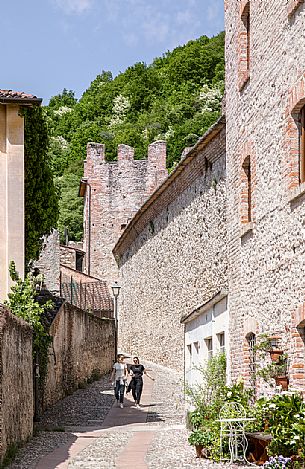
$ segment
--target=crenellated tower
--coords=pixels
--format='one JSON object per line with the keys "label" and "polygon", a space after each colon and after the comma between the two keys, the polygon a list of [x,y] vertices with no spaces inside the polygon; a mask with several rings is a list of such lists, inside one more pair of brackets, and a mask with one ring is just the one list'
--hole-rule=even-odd
{"label": "crenellated tower", "polygon": [[87,143],[87,156],[84,166],[84,177],[81,181],[80,188],[80,195],[84,197],[84,249],[86,253],[85,258],[85,273],[106,280],[109,285],[118,278],[117,265],[112,253],[113,248],[128,223],[140,208],[148,197],[152,194],[168,175],[166,168],[166,141],[157,141],[149,145],[147,159],[134,160],[134,148],[126,145],[118,145],[117,161],[107,162],[105,158],[105,145],[97,143]]}

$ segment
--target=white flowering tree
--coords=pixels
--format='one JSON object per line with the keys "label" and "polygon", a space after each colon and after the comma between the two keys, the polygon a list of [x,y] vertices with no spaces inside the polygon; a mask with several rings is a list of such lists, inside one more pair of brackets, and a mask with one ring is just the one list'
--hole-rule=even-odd
{"label": "white flowering tree", "polygon": [[123,95],[120,94],[114,98],[113,104],[112,117],[109,124],[110,127],[123,123],[129,110],[131,105],[129,99]]}
{"label": "white flowering tree", "polygon": [[200,92],[198,100],[200,107],[202,113],[219,111],[221,107],[221,102],[223,97],[223,93],[221,87],[221,83],[216,86],[211,86],[204,84]]}

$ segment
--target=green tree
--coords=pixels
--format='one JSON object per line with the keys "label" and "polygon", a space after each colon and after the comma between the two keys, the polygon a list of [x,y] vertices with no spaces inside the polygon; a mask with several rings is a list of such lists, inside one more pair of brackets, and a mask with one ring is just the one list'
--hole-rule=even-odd
{"label": "green tree", "polygon": [[63,235],[66,227],[69,230],[69,239],[81,240],[83,229],[83,199],[78,196],[78,189],[80,178],[77,174],[69,173],[57,178],[56,182],[61,195],[60,200],[60,209],[61,207],[58,223],[59,230],[61,234],[61,241],[64,241]]}
{"label": "green tree", "polygon": [[[161,138],[167,140],[167,165],[169,169],[179,162],[182,151],[187,146],[193,145],[219,116],[221,100],[224,87],[224,32],[214,37],[203,36],[171,51],[156,59],[149,65],[142,62],[135,64],[114,78],[110,72],[103,71],[95,79],[77,103],[74,97],[74,92],[65,90],[50,100],[47,112],[51,132],[50,159],[61,189],[60,216],[59,226],[61,231],[67,226],[71,236],[77,239],[81,236],[82,217],[80,201],[77,196],[79,180],[82,175],[82,162],[86,157],[86,146],[89,140],[105,144],[107,161],[115,160],[117,156],[117,145],[121,143],[128,144],[135,148],[135,158],[142,158],[146,156],[148,146],[153,140]],[[74,214],[70,213],[73,206]]]}
{"label": "green tree", "polygon": [[47,234],[57,225],[58,213],[58,197],[55,189],[48,150],[49,141],[47,124],[43,109],[39,107],[28,108],[23,110],[25,121],[25,228],[25,251],[26,267],[33,260],[38,258],[42,243],[42,236]]}

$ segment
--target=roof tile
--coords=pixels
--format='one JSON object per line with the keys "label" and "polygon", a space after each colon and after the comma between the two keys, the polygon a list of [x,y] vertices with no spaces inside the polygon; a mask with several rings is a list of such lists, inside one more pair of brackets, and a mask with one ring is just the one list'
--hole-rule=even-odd
{"label": "roof tile", "polygon": [[37,97],[33,95],[24,93],[25,92],[21,92],[10,90],[4,90],[0,89],[0,97],[3,98],[8,98],[27,99],[37,99]]}

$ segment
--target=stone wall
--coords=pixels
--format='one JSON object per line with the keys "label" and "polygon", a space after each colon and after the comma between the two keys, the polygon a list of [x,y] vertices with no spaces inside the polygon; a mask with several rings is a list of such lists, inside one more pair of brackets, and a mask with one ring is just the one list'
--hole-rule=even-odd
{"label": "stone wall", "polygon": [[65,303],[59,311],[50,328],[50,333],[53,338],[52,345],[49,350],[48,371],[45,387],[43,407],[47,408],[68,394],[77,389],[79,383],[82,383],[92,376],[93,372],[97,371],[101,374],[106,374],[111,370],[115,354],[114,343],[114,320],[108,319],[102,319],[87,313],[67,303]]}
{"label": "stone wall", "polygon": [[87,158],[85,162],[83,185],[87,188],[81,193],[85,196],[84,213],[84,249],[86,253],[85,262],[85,273],[103,280],[110,284],[117,280],[118,274],[117,266],[112,254],[113,247],[130,220],[147,198],[163,181],[167,175],[166,166],[166,143],[161,141],[154,143],[149,146],[147,159],[139,160],[134,160],[134,149],[126,145],[118,145],[118,160],[114,162],[106,162],[104,145],[89,142],[87,149]]}
{"label": "stone wall", "polygon": [[11,444],[24,442],[32,435],[33,427],[33,372],[32,349],[32,330],[30,326],[22,320],[17,318],[2,306],[0,306],[0,397],[1,404],[0,415],[0,425],[1,429],[0,438],[0,461]]}
{"label": "stone wall", "polygon": [[83,262],[80,262],[80,265],[78,265],[78,258],[84,258],[83,243],[81,242],[69,241],[67,245],[60,245],[60,264],[68,267],[73,269],[77,269],[81,271],[83,270]]}
{"label": "stone wall", "polygon": [[198,143],[184,158],[175,170],[138,212],[116,245],[114,252],[120,267],[120,280],[122,287],[119,299],[119,344],[121,349],[159,363],[181,370],[183,369],[183,327],[180,323],[181,316],[191,312],[198,306],[210,300],[216,293],[227,285],[226,232],[225,212],[226,200],[225,179],[225,127],[222,119]]}
{"label": "stone wall", "polygon": [[53,231],[49,236],[45,237],[43,243],[43,247],[38,260],[34,262],[33,267],[38,268],[40,272],[44,275],[44,283],[47,289],[51,292],[55,294],[59,294],[60,272],[60,251],[59,234],[57,230],[53,230]]}
{"label": "stone wall", "polygon": [[[232,372],[234,379],[240,375],[249,378],[249,360],[247,334],[253,333],[257,335],[263,332],[269,335],[279,336],[279,346],[289,353],[289,372],[291,384],[305,388],[304,338],[305,246],[305,233],[304,229],[305,211],[304,187],[299,185],[298,170],[298,143],[295,138],[297,125],[293,113],[305,98],[305,45],[300,40],[305,28],[305,6],[303,2],[280,0],[266,2],[250,1],[250,56],[248,76],[241,87],[239,73],[242,60],[240,42],[244,33],[243,13],[249,6],[247,1],[226,0],[226,87],[228,230],[230,277],[229,293],[231,325]],[[244,162],[247,157],[250,161],[251,173],[251,192],[245,193]],[[244,219],[244,202],[250,196],[251,220]]]}
{"label": "stone wall", "polygon": [[75,249],[68,246],[60,246],[60,264],[61,264],[68,267],[72,269],[76,269],[76,251]]}

